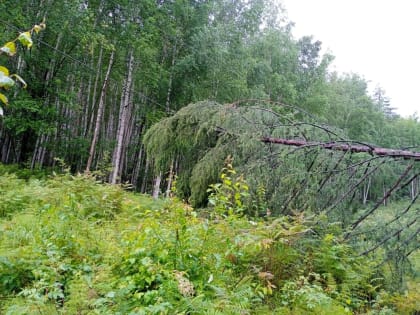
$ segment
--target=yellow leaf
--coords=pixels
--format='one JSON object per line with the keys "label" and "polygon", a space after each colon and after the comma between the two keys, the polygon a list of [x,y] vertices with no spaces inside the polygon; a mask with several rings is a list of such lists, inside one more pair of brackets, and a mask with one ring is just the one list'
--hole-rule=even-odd
{"label": "yellow leaf", "polygon": [[33,30],[38,34],[42,29],[40,25],[34,25]]}
{"label": "yellow leaf", "polygon": [[333,241],[334,239],[334,235],[330,234],[328,234],[324,237],[324,241],[329,242]]}
{"label": "yellow leaf", "polygon": [[0,99],[3,103],[7,105],[8,104],[8,100],[6,96],[4,94],[0,93]]}
{"label": "yellow leaf", "polygon": [[13,86],[15,83],[10,77],[6,75],[2,72],[0,70],[0,87],[6,89],[7,89]]}
{"label": "yellow leaf", "polygon": [[22,45],[26,46],[28,49],[31,48],[31,47],[33,43],[32,41],[30,32],[24,32],[20,34],[18,38]]}
{"label": "yellow leaf", "polygon": [[12,77],[13,77],[20,82],[23,86],[23,88],[26,88],[27,87],[27,83],[17,74],[13,74],[9,76]]}
{"label": "yellow leaf", "polygon": [[12,56],[16,54],[16,46],[14,42],[7,42],[5,45],[0,48],[0,51],[5,53],[9,55],[10,56]]}
{"label": "yellow leaf", "polygon": [[0,66],[0,73],[1,71],[4,75],[9,76],[9,71],[6,67]]}

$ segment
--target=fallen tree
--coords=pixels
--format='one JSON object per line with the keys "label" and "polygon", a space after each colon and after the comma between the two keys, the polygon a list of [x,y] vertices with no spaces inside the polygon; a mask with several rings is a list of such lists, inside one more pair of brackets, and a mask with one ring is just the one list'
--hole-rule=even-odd
{"label": "fallen tree", "polygon": [[420,152],[414,152],[410,151],[376,147],[364,144],[341,143],[337,141],[331,142],[312,142],[303,140],[293,139],[287,139],[268,137],[262,137],[261,141],[265,143],[271,143],[291,146],[302,147],[319,147],[324,149],[355,153],[367,153],[373,156],[382,156],[387,157],[408,159],[416,161],[420,161]]}
{"label": "fallen tree", "polygon": [[[234,156],[236,169],[252,181],[253,189],[262,184],[267,188],[266,195],[272,208],[283,214],[308,207],[321,211],[344,202],[351,202],[356,199],[364,204],[382,198],[385,192],[404,170],[403,162],[412,161],[416,164],[420,159],[420,153],[406,149],[386,148],[348,139],[346,133],[341,129],[320,123],[316,117],[290,106],[255,104],[229,104],[225,105],[214,102],[206,101],[187,105],[174,115],[163,120],[149,129],[144,138],[144,142],[148,157],[153,159],[156,174],[168,172],[174,164],[174,171],[177,175],[177,192],[184,199],[188,199],[195,206],[206,206],[208,186],[218,180],[218,172],[223,166],[224,159],[229,155]],[[415,179],[412,185],[411,197],[415,195],[418,186]],[[416,165],[410,173],[416,175],[419,171]]]}
{"label": "fallen tree", "polygon": [[[387,148],[348,139],[347,131],[323,123],[312,115],[291,106],[253,101],[242,105],[238,103],[223,105],[215,102],[205,101],[186,106],[172,116],[162,120],[150,128],[143,139],[148,157],[153,159],[156,174],[176,173],[176,196],[188,201],[195,207],[207,207],[209,185],[219,182],[219,172],[227,155],[233,156],[235,172],[241,180],[245,179],[252,197],[249,205],[244,205],[245,213],[258,216],[310,215],[315,231],[331,223],[333,227],[339,222],[347,240],[357,245],[361,255],[375,254],[379,248],[384,260],[398,270],[402,270],[410,255],[418,250],[417,240],[419,235],[418,219],[420,184],[420,152],[410,151],[420,147],[416,136],[410,143],[404,142],[404,149]],[[232,187],[235,179],[225,178]]]}

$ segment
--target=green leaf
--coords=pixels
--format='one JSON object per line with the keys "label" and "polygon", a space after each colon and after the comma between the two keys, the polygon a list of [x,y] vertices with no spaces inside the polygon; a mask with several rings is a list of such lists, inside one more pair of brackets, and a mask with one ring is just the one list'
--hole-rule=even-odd
{"label": "green leaf", "polygon": [[5,53],[9,55],[10,56],[12,56],[16,54],[16,46],[14,42],[7,42],[4,46],[0,48],[0,51]]}
{"label": "green leaf", "polygon": [[5,75],[5,73],[1,71],[0,72],[0,87],[8,89],[6,88],[8,88],[12,87],[15,83],[9,76]]}
{"label": "green leaf", "polygon": [[32,41],[30,32],[24,32],[19,35],[18,39],[21,43],[22,45],[27,47],[28,49],[32,47],[33,41]]}

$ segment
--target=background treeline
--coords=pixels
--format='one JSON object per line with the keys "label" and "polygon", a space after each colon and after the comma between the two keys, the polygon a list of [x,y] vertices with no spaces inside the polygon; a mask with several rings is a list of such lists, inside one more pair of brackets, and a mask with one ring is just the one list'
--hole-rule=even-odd
{"label": "background treeline", "polygon": [[291,33],[293,26],[280,6],[274,2],[262,0],[244,1],[148,1],[28,1],[4,1],[0,2],[0,39],[2,43],[15,37],[19,30],[27,29],[45,17],[48,25],[47,30],[39,34],[32,49],[21,51],[12,59],[2,56],[0,61],[27,80],[28,88],[9,91],[13,98],[0,123],[0,157],[2,163],[19,163],[34,169],[55,165],[57,157],[64,160],[74,172],[88,170],[99,171],[104,180],[112,182],[127,182],[140,192],[152,192],[153,180],[158,174],[152,160],[147,157],[143,144],[143,135],[151,125],[190,103],[205,99],[226,103],[242,99],[266,99],[295,105],[317,116],[319,120],[342,130],[346,137],[389,147],[412,147],[420,137],[420,125],[416,117],[402,118],[396,115],[384,91],[378,88],[372,96],[368,94],[366,81],[356,74],[340,75],[327,71],[333,57],[329,55],[320,55],[321,43],[310,37],[294,38]]}

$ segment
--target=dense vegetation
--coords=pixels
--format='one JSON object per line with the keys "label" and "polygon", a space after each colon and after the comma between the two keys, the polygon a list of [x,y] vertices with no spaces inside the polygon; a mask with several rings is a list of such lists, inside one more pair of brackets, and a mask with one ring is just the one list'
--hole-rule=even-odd
{"label": "dense vegetation", "polygon": [[[311,37],[293,38],[293,24],[282,7],[268,0],[156,1],[8,1],[0,2],[0,99],[3,103],[0,112],[0,213],[0,313],[11,314],[412,314],[419,311],[419,266],[420,124],[418,116],[399,118],[382,88],[369,95],[366,81],[357,74],[338,74],[328,70],[333,56],[320,54],[322,44]],[[137,193],[153,193],[153,199]]]}
{"label": "dense vegetation", "polygon": [[[146,196],[127,192],[119,187],[100,184],[88,176],[57,175],[40,179],[21,172],[17,175],[9,172],[10,168],[1,167],[1,205],[0,236],[2,241],[0,251],[0,312],[4,314],[250,314],[410,314],[418,307],[419,293],[414,290],[414,282],[409,282],[409,291],[400,295],[388,293],[386,277],[392,272],[384,265],[378,268],[375,261],[355,254],[350,246],[342,242],[341,229],[335,224],[329,224],[324,220],[314,227],[310,219],[302,215],[252,220],[240,215],[240,202],[231,204],[231,214],[223,215],[227,209],[225,199],[230,184],[225,181],[211,195],[216,210],[205,215],[174,199],[157,202]],[[247,192],[243,180],[240,191]]]}

